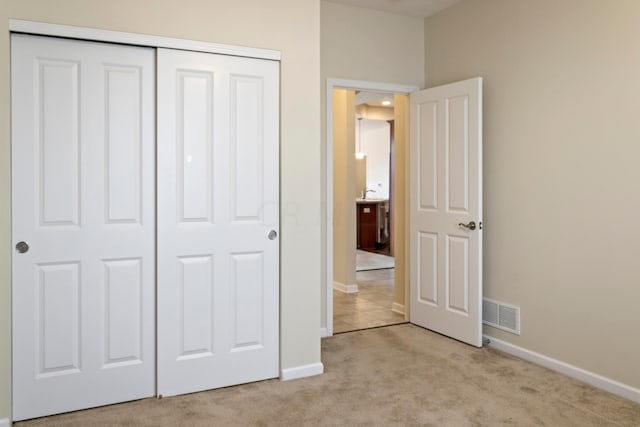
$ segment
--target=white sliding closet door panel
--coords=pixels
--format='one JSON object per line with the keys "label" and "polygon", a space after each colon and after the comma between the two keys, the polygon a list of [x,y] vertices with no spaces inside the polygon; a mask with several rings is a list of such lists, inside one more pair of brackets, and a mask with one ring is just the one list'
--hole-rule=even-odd
{"label": "white sliding closet door panel", "polygon": [[20,35],[12,35],[12,234],[16,250],[13,255],[13,417],[19,420],[152,396],[155,390],[155,303],[154,280],[155,184],[154,49]]}
{"label": "white sliding closet door panel", "polygon": [[158,395],[174,395],[276,377],[279,369],[278,346],[279,314],[279,247],[277,234],[279,221],[279,67],[277,62],[212,54],[158,49],[158,167],[161,172],[158,176]]}

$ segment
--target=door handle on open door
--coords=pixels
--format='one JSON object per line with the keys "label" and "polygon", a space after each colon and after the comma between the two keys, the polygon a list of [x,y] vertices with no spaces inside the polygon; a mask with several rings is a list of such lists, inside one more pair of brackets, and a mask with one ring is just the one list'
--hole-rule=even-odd
{"label": "door handle on open door", "polygon": [[460,227],[467,228],[465,229],[471,230],[475,230],[476,228],[476,224],[474,221],[470,221],[468,224],[460,223],[457,225]]}

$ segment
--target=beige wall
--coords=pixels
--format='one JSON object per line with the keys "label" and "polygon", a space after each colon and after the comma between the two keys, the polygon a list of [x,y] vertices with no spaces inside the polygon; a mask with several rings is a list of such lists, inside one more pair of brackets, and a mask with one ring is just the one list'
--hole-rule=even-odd
{"label": "beige wall", "polygon": [[281,238],[281,369],[320,363],[319,319],[320,315],[320,206],[316,189],[320,188],[320,167],[318,156],[320,150],[319,39],[319,23],[320,13],[318,0],[237,0],[230,2],[203,0],[158,0],[153,2],[142,0],[114,0],[106,2],[90,2],[82,0],[3,0],[0,4],[0,419],[10,416],[10,246],[10,213],[9,64],[8,18],[12,18],[140,33],[280,50],[282,54],[281,71],[281,201],[282,205]]}
{"label": "beige wall", "polygon": [[[322,99],[321,143],[322,175],[321,179],[323,202],[326,200],[326,78],[334,78],[411,85],[423,88],[424,74],[424,21],[420,19],[321,1],[321,65]],[[322,325],[326,326],[326,239],[322,239],[322,277],[321,281],[322,303]],[[322,235],[326,237],[326,217],[323,221]]]}
{"label": "beige wall", "polygon": [[414,85],[422,87],[424,62],[423,27],[424,23],[421,19],[386,13],[369,9],[347,6],[326,1],[321,1],[321,67],[323,80],[327,77]]}
{"label": "beige wall", "polygon": [[467,0],[425,21],[427,87],[477,76],[484,76],[484,181],[485,207],[484,284],[486,297],[521,306],[521,337],[487,327],[488,334],[634,387],[640,387],[640,311],[637,306],[640,301],[640,223],[637,218],[640,207],[640,122],[637,105],[640,98],[640,3],[636,0],[482,0]]}
{"label": "beige wall", "polygon": [[333,166],[334,172],[333,201],[334,210],[333,231],[333,281],[345,286],[352,286],[356,284],[356,206],[354,194],[356,190],[355,130],[355,91],[349,90],[335,89],[333,93]]}

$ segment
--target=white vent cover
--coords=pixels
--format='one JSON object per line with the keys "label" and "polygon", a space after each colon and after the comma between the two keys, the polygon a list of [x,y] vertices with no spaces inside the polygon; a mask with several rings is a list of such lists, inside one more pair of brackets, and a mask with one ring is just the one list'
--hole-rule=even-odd
{"label": "white vent cover", "polygon": [[493,327],[520,335],[520,308],[488,299],[484,297],[483,302],[483,323]]}

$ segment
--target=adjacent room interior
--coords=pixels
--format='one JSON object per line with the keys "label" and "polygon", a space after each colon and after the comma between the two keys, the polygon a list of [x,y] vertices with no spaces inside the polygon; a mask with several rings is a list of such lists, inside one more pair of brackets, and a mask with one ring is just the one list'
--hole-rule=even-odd
{"label": "adjacent room interior", "polygon": [[[394,94],[362,91],[355,91],[354,114],[355,126],[347,126],[354,129],[354,154],[346,150],[334,149],[334,153],[345,158],[333,160],[336,165],[350,163],[355,170],[355,176],[334,171],[334,186],[353,188],[355,206],[355,242],[350,243],[356,247],[355,271],[355,286],[347,287],[335,286],[333,297],[333,332],[338,333],[402,323],[406,322],[404,312],[394,309],[395,285],[395,235],[393,231],[394,207]],[[337,198],[333,210],[345,211]],[[347,143],[351,140],[337,138],[335,143]],[[345,240],[334,239],[343,245]]]}

